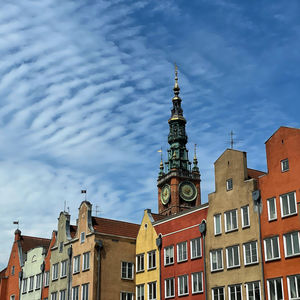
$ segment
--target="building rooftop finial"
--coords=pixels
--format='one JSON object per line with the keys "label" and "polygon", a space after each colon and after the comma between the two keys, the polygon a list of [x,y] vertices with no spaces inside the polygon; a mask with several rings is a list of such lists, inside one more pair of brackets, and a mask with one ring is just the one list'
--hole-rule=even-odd
{"label": "building rooftop finial", "polygon": [[178,83],[178,67],[175,62],[174,66],[175,64],[175,80],[174,89],[173,87],[175,97],[172,99],[177,98],[178,98],[179,93],[180,89]]}
{"label": "building rooftop finial", "polygon": [[198,163],[196,152],[197,146],[197,144],[195,144],[194,147],[194,156],[193,163],[194,165],[192,171],[195,172],[199,172]]}

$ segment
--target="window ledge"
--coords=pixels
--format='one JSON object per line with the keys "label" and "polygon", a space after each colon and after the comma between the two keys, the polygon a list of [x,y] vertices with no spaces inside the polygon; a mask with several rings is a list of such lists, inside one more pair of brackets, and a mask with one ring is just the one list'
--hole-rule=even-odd
{"label": "window ledge", "polygon": [[192,295],[200,294],[203,293],[203,289],[202,291],[194,292],[192,292]]}
{"label": "window ledge", "polygon": [[265,259],[265,261],[266,263],[276,261],[281,260],[281,257],[275,257],[277,258]]}
{"label": "window ledge", "polygon": [[73,275],[79,274],[81,272],[79,271],[75,271],[77,272],[73,272]]}
{"label": "window ledge", "polygon": [[242,229],[246,229],[250,228],[250,225],[246,225],[248,226],[242,226]]}
{"label": "window ledge", "polygon": [[221,233],[216,233],[213,235],[217,236],[221,236],[222,235],[222,231]]}
{"label": "window ledge", "polygon": [[233,232],[238,231],[238,228],[234,228],[236,229],[233,229],[225,231],[225,234]]}
{"label": "window ledge", "polygon": [[286,259],[290,259],[291,258],[300,256],[300,253],[295,253],[297,254],[293,254],[291,255],[285,256]]}
{"label": "window ledge", "polygon": [[277,216],[276,218],[270,219],[267,220],[270,222],[278,221],[277,220]]}
{"label": "window ledge", "polygon": [[143,270],[136,271],[136,274],[142,273],[146,270],[143,269]]}
{"label": "window ledge", "polygon": [[53,281],[51,282],[56,281],[58,280],[58,278],[55,278],[51,280]]}
{"label": "window ledge", "polygon": [[121,278],[122,280],[126,280],[133,281],[135,279],[131,278]]}
{"label": "window ledge", "polygon": [[297,214],[297,212],[289,214],[288,215],[282,216],[280,217],[283,219],[294,216],[298,215]]}
{"label": "window ledge", "polygon": [[221,269],[211,270],[211,273],[214,273],[223,271],[224,269],[223,268]]}
{"label": "window ledge", "polygon": [[67,277],[67,275],[64,275],[60,277],[62,279]]}
{"label": "window ledge", "polygon": [[173,263],[165,264],[163,265],[166,267],[174,265],[174,261]]}
{"label": "window ledge", "polygon": [[252,262],[247,264],[243,264],[246,266],[244,267],[248,267],[259,264],[259,261],[255,261],[257,262]]}
{"label": "window ledge", "polygon": [[240,268],[240,265],[235,266],[227,267],[227,270],[230,270]]}
{"label": "window ledge", "polygon": [[90,268],[89,268],[82,270],[82,272],[86,272],[90,270]]}
{"label": "window ledge", "polygon": [[186,259],[184,260],[179,261],[178,259],[177,263],[183,263],[188,261],[188,259]]}
{"label": "window ledge", "polygon": [[156,267],[151,267],[153,268],[149,268],[146,270],[151,271],[156,269]]}
{"label": "window ledge", "polygon": [[186,294],[178,294],[178,297],[184,297],[189,295],[189,293],[184,293]]}
{"label": "window ledge", "polygon": [[191,257],[191,260],[194,260],[202,258],[202,255],[194,257]]}

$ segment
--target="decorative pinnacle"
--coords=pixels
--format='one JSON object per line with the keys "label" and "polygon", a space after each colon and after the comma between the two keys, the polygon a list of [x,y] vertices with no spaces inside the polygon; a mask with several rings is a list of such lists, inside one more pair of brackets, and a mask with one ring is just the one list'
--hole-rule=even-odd
{"label": "decorative pinnacle", "polygon": [[178,83],[178,67],[175,62],[175,82],[173,90],[174,90],[174,95],[175,95],[173,99],[177,99],[179,94],[180,89]]}
{"label": "decorative pinnacle", "polygon": [[192,171],[195,172],[199,172],[198,164],[197,155],[196,157],[196,152],[197,144],[195,144],[194,147],[194,156],[193,163],[194,165]]}

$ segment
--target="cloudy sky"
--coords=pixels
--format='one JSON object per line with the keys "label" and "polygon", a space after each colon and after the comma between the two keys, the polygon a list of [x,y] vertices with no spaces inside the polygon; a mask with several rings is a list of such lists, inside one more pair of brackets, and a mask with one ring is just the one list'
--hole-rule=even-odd
{"label": "cloudy sky", "polygon": [[229,134],[232,129],[236,134],[236,148],[248,152],[248,167],[266,170],[264,142],[281,125],[299,127],[300,31],[300,1],[263,1],[197,0],[192,1],[157,0],[147,1],[111,0],[65,1],[51,0],[10,0],[1,3],[0,18],[0,188],[1,195],[0,224],[0,268],[6,265],[16,227],[12,222],[18,220],[23,234],[50,237],[52,230],[57,228],[57,218],[66,201],[74,223],[82,200],[81,189],[88,189],[87,199],[102,212],[97,215],[140,223],[144,207],[157,211],[157,190],[156,185],[160,156],[157,150],[162,146],[166,152],[168,128],[174,80],[174,61],[179,67],[179,79],[184,114],[187,120],[188,146],[192,153],[194,143],[198,144],[198,157],[202,180],[202,202],[207,202],[207,194],[214,190],[213,163],[229,145]]}

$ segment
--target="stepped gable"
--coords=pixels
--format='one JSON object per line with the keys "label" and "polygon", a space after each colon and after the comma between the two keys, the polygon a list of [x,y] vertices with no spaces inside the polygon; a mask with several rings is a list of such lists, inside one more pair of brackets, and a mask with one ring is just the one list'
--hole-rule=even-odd
{"label": "stepped gable", "polygon": [[265,172],[253,169],[247,168],[248,173],[248,177],[249,179],[252,178],[257,179],[261,176],[266,174]]}
{"label": "stepped gable", "polygon": [[37,237],[27,236],[21,235],[20,241],[22,249],[25,253],[32,249],[40,246],[48,249],[50,244],[50,239],[41,238]]}
{"label": "stepped gable", "polygon": [[92,217],[92,223],[94,230],[98,233],[100,233],[110,235],[114,235],[132,238],[136,238],[139,230],[140,225],[133,223],[103,218],[97,217]]}

